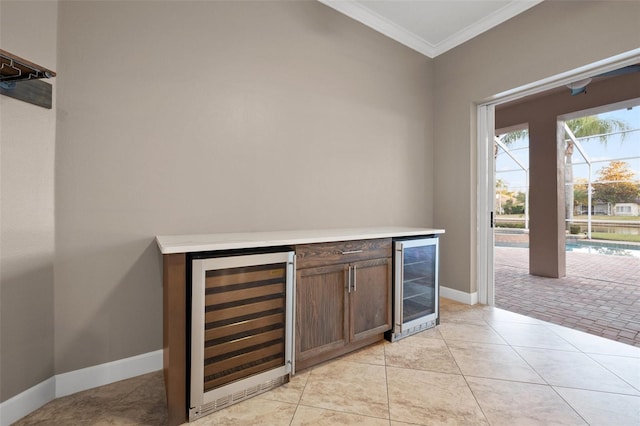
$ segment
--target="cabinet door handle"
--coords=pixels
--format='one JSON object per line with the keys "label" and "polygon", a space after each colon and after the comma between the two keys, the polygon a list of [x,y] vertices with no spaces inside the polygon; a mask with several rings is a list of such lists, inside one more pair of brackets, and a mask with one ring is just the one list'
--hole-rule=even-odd
{"label": "cabinet door handle", "polygon": [[353,267],[349,266],[348,271],[348,293],[351,293],[351,272],[352,268]]}
{"label": "cabinet door handle", "polygon": [[348,251],[341,251],[342,256],[343,255],[352,254],[362,253],[364,251],[362,250],[352,250]]}
{"label": "cabinet door handle", "polygon": [[357,266],[355,265],[353,265],[353,270],[354,288],[354,292],[357,291]]}

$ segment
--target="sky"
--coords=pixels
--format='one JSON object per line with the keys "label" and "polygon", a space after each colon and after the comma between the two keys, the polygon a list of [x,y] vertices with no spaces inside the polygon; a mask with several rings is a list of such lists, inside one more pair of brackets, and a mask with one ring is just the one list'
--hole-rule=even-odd
{"label": "sky", "polygon": [[[583,139],[579,140],[592,164],[592,181],[598,178],[598,170],[609,165],[611,160],[623,158],[630,168],[635,174],[635,179],[640,181],[640,105],[630,109],[625,109],[599,114],[600,119],[615,119],[625,122],[632,131],[627,133],[622,141],[622,135],[615,135],[609,136],[606,143],[601,142],[599,138]],[[526,173],[500,148],[496,160],[496,179],[500,179],[507,184],[509,191],[524,191],[526,183]],[[574,180],[580,178],[588,179],[588,165],[576,148],[572,157]],[[528,167],[528,138],[513,143],[510,148],[512,154],[521,162],[524,167]]]}

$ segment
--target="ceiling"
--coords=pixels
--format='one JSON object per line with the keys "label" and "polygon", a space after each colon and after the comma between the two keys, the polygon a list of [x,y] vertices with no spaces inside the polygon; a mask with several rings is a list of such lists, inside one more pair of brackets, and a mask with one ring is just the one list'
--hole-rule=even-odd
{"label": "ceiling", "polygon": [[317,0],[324,4],[417,51],[431,58],[435,57],[461,44],[540,3],[543,0],[338,0]]}

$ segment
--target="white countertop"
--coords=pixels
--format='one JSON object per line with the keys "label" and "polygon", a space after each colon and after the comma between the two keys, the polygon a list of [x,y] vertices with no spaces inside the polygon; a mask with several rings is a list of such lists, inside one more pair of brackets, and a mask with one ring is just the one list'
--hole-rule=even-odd
{"label": "white countertop", "polygon": [[443,234],[445,230],[441,229],[400,227],[377,227],[373,228],[360,228],[284,231],[262,232],[228,233],[184,235],[157,236],[156,240],[162,254],[186,253],[191,252],[269,247],[326,242],[398,237],[404,237],[437,234]]}

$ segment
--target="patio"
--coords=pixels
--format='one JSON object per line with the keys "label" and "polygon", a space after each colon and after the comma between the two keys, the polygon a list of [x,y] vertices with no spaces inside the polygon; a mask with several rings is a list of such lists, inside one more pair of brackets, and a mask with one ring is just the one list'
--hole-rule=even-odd
{"label": "patio", "polygon": [[570,252],[566,254],[566,277],[558,279],[547,278],[529,275],[528,248],[495,247],[495,306],[506,310],[628,344],[640,347],[640,259],[631,257],[615,256]]}

